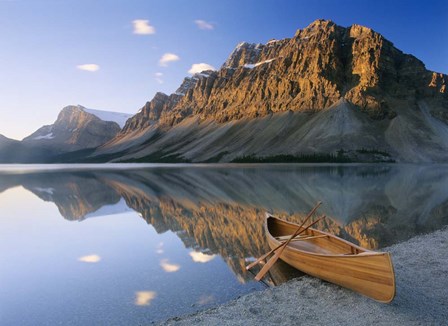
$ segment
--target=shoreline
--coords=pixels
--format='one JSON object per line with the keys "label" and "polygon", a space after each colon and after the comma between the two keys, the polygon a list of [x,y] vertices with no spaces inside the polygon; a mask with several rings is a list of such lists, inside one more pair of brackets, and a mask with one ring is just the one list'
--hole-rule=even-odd
{"label": "shoreline", "polygon": [[338,286],[309,276],[305,276],[288,282],[277,287],[269,288],[260,292],[254,292],[213,308],[187,315],[171,318],[156,325],[246,325],[251,324],[274,325],[388,325],[442,325],[448,321],[448,226],[444,228],[429,234],[421,235],[381,250],[391,252],[396,276],[396,296],[390,304],[380,303]]}

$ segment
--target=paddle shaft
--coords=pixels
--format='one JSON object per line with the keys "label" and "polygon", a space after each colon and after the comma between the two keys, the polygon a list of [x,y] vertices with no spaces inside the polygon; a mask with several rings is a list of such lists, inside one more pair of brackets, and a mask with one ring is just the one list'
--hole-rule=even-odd
{"label": "paddle shaft", "polygon": [[[320,235],[318,236],[312,236],[297,238],[297,237],[291,240],[291,242],[303,241],[315,239],[319,238],[328,237],[328,235]],[[284,240],[279,240],[281,241],[285,241],[288,239],[282,239]]]}
{"label": "paddle shaft", "polygon": [[[279,248],[280,248],[280,246],[270,251],[259,258],[254,262],[246,266],[246,270],[248,270],[252,268],[258,264]],[[314,208],[310,211],[305,219],[298,229],[299,230],[308,220],[314,213],[317,209],[322,203],[323,202],[319,201]],[[297,234],[295,235],[293,235],[293,237],[297,236]]]}
{"label": "paddle shaft", "polygon": [[301,227],[298,228],[299,232],[296,231],[291,238],[289,238],[286,242],[282,243],[277,247],[272,251],[274,251],[279,248],[281,248],[275,254],[263,267],[257,275],[256,274],[255,280],[260,281],[273,265],[278,259],[286,247],[291,241],[293,238],[304,232],[309,228],[324,218],[325,218],[325,215],[324,215],[317,220],[309,225],[301,231],[300,230]]}

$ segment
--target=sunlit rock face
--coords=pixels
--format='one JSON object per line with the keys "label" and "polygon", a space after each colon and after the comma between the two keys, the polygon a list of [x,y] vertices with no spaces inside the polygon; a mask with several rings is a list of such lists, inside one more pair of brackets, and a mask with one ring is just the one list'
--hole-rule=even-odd
{"label": "sunlit rock face", "polygon": [[[318,20],[302,30],[298,30],[292,38],[260,44],[240,43],[219,70],[198,81],[174,107],[161,112],[162,123],[172,124],[181,121],[187,115],[197,115],[204,119],[212,118],[220,122],[245,118],[254,118],[277,112],[292,111],[318,111],[332,106],[343,98],[375,119],[394,118],[392,98],[411,101],[416,99],[416,95],[428,95],[432,97],[446,93],[444,86],[445,75],[427,71],[423,63],[411,55],[405,54],[396,48],[380,34],[364,26],[354,25],[347,28],[339,26],[330,21]],[[190,112],[185,115],[183,111]]]}
{"label": "sunlit rock face", "polygon": [[367,27],[356,25],[343,27],[326,20],[318,20],[298,32],[291,38],[270,41],[264,44],[239,43],[218,71],[207,71],[186,79],[177,91],[169,96],[159,93],[131,119],[121,133],[94,155],[117,153],[107,159],[153,161],[170,160],[227,162],[245,155],[261,157],[282,154],[334,153],[340,149],[345,149],[354,161],[375,161],[375,155],[362,153],[361,149],[375,149],[386,154],[384,158],[409,162],[446,161],[448,146],[448,94],[446,87],[447,75],[427,70],[422,62],[413,56],[402,52],[380,34]]}

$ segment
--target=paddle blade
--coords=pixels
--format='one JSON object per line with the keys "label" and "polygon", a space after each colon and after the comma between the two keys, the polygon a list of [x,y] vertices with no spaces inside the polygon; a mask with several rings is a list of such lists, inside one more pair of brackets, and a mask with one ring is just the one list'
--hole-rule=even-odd
{"label": "paddle blade", "polygon": [[246,270],[249,270],[258,264],[263,260],[265,259],[276,250],[274,249],[270,251],[257,259],[257,260],[246,266]]}
{"label": "paddle blade", "polygon": [[[260,281],[270,269],[278,259],[285,248],[287,246],[283,245],[267,263],[263,267],[260,271],[255,277],[255,280]],[[283,243],[286,244],[286,243],[287,242]]]}

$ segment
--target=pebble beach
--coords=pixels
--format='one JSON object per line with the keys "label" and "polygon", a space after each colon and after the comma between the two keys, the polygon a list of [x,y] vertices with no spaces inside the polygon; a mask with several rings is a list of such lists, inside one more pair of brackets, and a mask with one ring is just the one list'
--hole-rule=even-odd
{"label": "pebble beach", "polygon": [[280,286],[249,294],[227,303],[204,311],[200,311],[190,315],[175,317],[161,323],[158,325],[323,325],[448,325],[448,227],[430,234],[422,235],[384,249],[392,254],[396,278],[396,296],[390,304],[379,303],[338,286],[307,276],[292,280]]}

